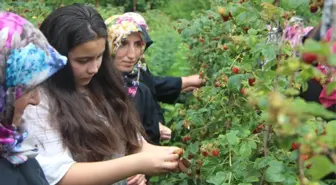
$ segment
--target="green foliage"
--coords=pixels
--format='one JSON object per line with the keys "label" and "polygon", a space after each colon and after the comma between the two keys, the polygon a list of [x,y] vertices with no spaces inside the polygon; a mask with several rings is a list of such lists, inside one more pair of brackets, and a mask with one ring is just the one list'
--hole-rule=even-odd
{"label": "green foliage", "polygon": [[[306,184],[318,184],[322,177],[331,172],[335,171],[335,165],[328,159],[323,151],[335,151],[334,136],[335,131],[331,131],[334,127],[332,123],[327,124],[322,118],[336,118],[335,114],[326,110],[321,105],[314,103],[308,103],[297,97],[300,88],[307,80],[320,75],[312,66],[305,63],[299,58],[292,55],[292,48],[286,43],[267,43],[268,25],[274,26],[278,21],[283,30],[286,19],[284,15],[291,11],[297,10],[297,14],[302,15],[310,25],[316,23],[319,18],[319,12],[313,15],[309,12],[308,1],[284,1],[279,7],[275,7],[266,0],[243,1],[233,0],[213,0],[212,8],[189,20],[183,20],[178,24],[183,40],[189,47],[188,60],[194,72],[199,72],[203,79],[207,80],[206,86],[195,90],[185,105],[177,105],[172,126],[175,136],[169,145],[180,146],[186,150],[184,157],[188,157],[191,162],[190,174],[184,180],[180,179],[181,174],[170,174],[155,180],[155,184],[211,184],[215,185],[230,184],[258,184],[262,183],[271,185],[282,184],[289,185],[298,184],[300,179]],[[308,42],[303,51],[317,52],[321,55],[329,56],[330,45],[312,44]],[[301,143],[300,149],[291,149],[292,142]],[[260,61],[270,61],[262,70],[260,67]],[[305,177],[298,177],[299,170],[304,171]],[[220,155],[212,154],[214,150],[220,150]],[[234,72],[233,67],[238,68],[239,72]],[[254,79],[256,83],[251,84],[250,79]],[[283,57],[284,53],[291,57]],[[191,150],[190,146],[198,146]],[[313,165],[307,170],[309,164]],[[302,11],[301,7],[307,8]],[[186,136],[191,139],[185,140]]]}
{"label": "green foliage", "polygon": [[157,75],[161,75],[165,76],[168,75],[173,76],[177,76],[186,75],[189,71],[189,65],[186,59],[186,54],[187,50],[185,45],[183,45],[181,37],[176,30],[173,29],[173,23],[171,19],[165,14],[157,10],[153,10],[143,14],[150,28],[150,36],[154,42],[146,52],[146,61],[149,65],[152,72]]}
{"label": "green foliage", "polygon": [[200,12],[203,10],[209,9],[210,8],[210,4],[209,0],[168,0],[168,2],[162,7],[163,11],[174,19],[191,19],[192,17],[192,12]]}

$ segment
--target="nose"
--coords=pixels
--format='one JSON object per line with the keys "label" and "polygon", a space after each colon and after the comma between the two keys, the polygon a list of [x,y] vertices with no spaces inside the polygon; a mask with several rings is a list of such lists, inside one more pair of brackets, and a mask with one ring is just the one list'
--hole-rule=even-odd
{"label": "nose", "polygon": [[38,105],[40,102],[40,94],[38,90],[36,89],[32,91],[31,90],[30,95],[29,104],[34,105]]}
{"label": "nose", "polygon": [[100,59],[96,59],[96,60],[91,61],[88,66],[88,73],[91,74],[96,74],[98,72],[99,66],[98,65],[99,61],[98,60]]}
{"label": "nose", "polygon": [[134,60],[136,57],[136,48],[132,45],[130,45],[128,49],[127,56],[129,59]]}

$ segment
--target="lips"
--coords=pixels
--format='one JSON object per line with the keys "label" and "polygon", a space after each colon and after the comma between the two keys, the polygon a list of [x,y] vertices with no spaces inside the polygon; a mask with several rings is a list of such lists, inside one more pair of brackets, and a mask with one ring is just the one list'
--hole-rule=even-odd
{"label": "lips", "polygon": [[85,81],[88,81],[92,79],[92,77],[87,77],[89,78],[81,78]]}

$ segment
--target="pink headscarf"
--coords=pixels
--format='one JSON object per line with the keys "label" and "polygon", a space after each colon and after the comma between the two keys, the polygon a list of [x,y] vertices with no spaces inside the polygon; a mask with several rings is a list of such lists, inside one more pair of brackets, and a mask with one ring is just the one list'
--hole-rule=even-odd
{"label": "pink headscarf", "polygon": [[[325,84],[323,85],[323,89],[320,94],[319,99],[320,103],[325,107],[328,108],[336,104],[336,90],[334,90],[331,94],[327,95],[326,85],[331,82],[334,81],[336,81],[336,67],[326,66],[328,65],[323,65],[319,64],[317,68],[323,73],[323,74],[328,75],[327,84]],[[326,36],[326,40],[330,42],[331,40],[332,27],[327,31]],[[336,45],[333,45],[333,52],[336,53],[336,49],[335,47]]]}

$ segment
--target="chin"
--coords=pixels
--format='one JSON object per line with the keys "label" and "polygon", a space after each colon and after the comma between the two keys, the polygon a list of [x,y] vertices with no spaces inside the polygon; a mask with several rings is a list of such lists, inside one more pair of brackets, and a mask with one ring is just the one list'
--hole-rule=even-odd
{"label": "chin", "polygon": [[126,68],[121,69],[121,72],[127,72],[127,73],[132,71],[133,68],[128,68],[124,67]]}

